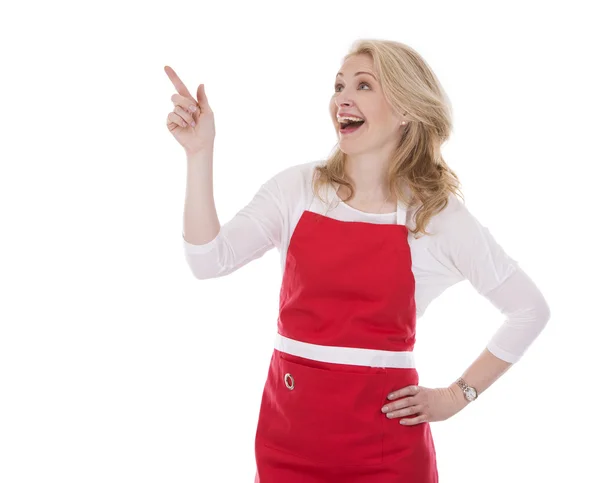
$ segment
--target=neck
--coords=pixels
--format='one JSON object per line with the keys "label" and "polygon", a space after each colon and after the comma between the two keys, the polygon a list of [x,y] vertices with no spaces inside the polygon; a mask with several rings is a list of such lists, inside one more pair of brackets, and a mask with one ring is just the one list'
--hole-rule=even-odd
{"label": "neck", "polygon": [[387,162],[381,160],[381,158],[354,158],[347,157],[345,165],[345,172],[355,189],[355,199],[367,201],[383,201],[393,196],[387,185]]}

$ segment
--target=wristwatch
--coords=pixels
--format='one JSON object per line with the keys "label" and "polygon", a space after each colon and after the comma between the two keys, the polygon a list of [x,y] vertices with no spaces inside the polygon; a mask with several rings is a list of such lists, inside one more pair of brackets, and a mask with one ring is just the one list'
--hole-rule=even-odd
{"label": "wristwatch", "polygon": [[467,401],[471,402],[475,400],[478,396],[477,390],[473,387],[468,385],[462,378],[458,378],[455,382],[456,382],[458,386],[462,389],[464,395]]}

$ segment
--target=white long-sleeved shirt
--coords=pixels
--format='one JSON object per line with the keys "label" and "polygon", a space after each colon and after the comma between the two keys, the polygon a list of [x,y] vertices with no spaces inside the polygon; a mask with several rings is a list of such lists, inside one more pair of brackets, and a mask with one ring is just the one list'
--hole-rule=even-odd
{"label": "white long-sleeved shirt", "polygon": [[[422,316],[430,303],[449,287],[465,279],[507,317],[487,345],[488,350],[499,358],[512,363],[516,363],[545,326],[550,317],[549,305],[535,284],[519,266],[517,261],[510,257],[495,240],[488,229],[473,216],[459,198],[452,194],[445,209],[433,216],[425,229],[433,235],[422,235],[417,239],[409,231],[408,240],[411,251],[413,272],[415,279],[415,297],[417,317]],[[305,208],[339,220],[378,223],[396,223],[397,212],[379,214],[365,213],[341,201],[334,189],[329,189],[326,205],[313,193],[312,180],[314,169],[322,161],[313,161],[292,166],[279,172],[262,185],[251,201],[230,220],[222,226],[217,236],[206,244],[194,245],[182,238],[186,260],[195,277],[201,279],[220,277],[229,274],[261,256],[275,246],[279,250],[282,274],[284,269],[288,245],[296,225]],[[405,224],[414,229],[414,213],[409,208]]]}

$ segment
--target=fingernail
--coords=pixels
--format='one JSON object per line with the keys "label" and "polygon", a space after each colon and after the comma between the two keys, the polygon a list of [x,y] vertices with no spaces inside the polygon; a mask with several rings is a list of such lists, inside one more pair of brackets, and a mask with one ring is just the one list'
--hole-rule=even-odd
{"label": "fingernail", "polygon": [[394,394],[392,393],[387,396],[388,399],[392,399],[394,396]]}
{"label": "fingernail", "polygon": [[388,406],[384,406],[382,409],[382,413],[383,411],[384,413],[388,411],[389,409],[389,407]]}
{"label": "fingernail", "polygon": [[195,121],[192,121],[191,125],[193,126],[191,127],[195,127],[196,124]]}
{"label": "fingernail", "polygon": [[196,111],[196,106],[192,105],[190,108],[191,111],[194,112]]}

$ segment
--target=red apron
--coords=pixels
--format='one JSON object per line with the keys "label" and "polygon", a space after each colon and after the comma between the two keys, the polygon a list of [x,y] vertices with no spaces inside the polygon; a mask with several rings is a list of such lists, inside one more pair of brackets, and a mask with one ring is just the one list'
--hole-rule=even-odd
{"label": "red apron", "polygon": [[398,203],[398,224],[380,224],[339,220],[307,210],[300,217],[289,244],[280,295],[280,307],[275,345],[262,398],[255,440],[256,472],[255,483],[431,483],[438,482],[435,448],[428,422],[406,426],[399,424],[399,418],[388,419],[381,411],[390,392],[419,382],[412,355],[415,339],[416,309],[414,297],[415,284],[409,243],[405,209]]}

